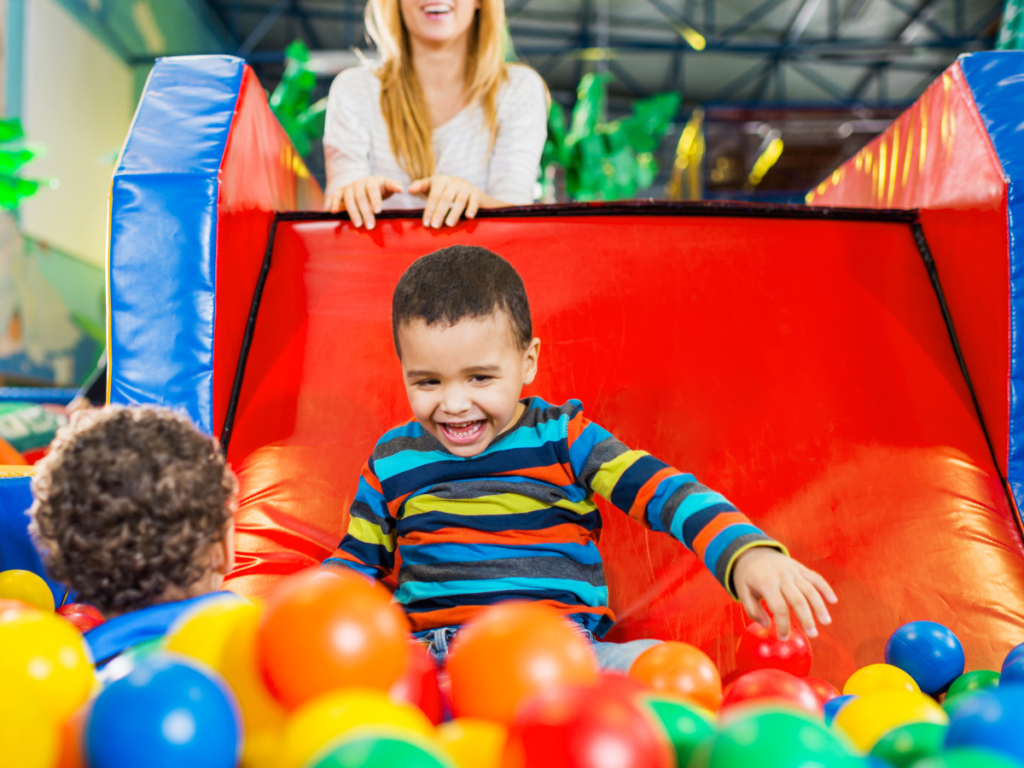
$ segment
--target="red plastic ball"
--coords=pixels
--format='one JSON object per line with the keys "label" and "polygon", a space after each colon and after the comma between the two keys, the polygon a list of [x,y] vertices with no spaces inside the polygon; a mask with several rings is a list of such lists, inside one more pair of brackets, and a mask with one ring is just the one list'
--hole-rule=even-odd
{"label": "red plastic ball", "polygon": [[98,609],[91,605],[79,603],[68,603],[56,609],[56,613],[74,625],[83,634],[103,623],[105,619]]}
{"label": "red plastic ball", "polygon": [[444,717],[444,707],[438,679],[438,668],[437,664],[425,645],[416,641],[409,643],[409,655],[406,670],[389,691],[389,697],[392,701],[409,703],[423,711],[434,725],[439,725]]}
{"label": "red plastic ball", "polygon": [[391,603],[388,591],[354,573],[320,574],[311,576],[305,574],[290,578],[271,595],[257,631],[256,646],[258,663],[270,692],[290,710],[324,693],[344,687],[366,687],[387,691],[403,675],[408,661],[409,623],[402,610]]}
{"label": "red plastic ball", "polygon": [[830,700],[840,695],[838,689],[830,683],[820,678],[810,676],[804,679],[809,684],[816,694],[823,705]]}
{"label": "red plastic ball", "polygon": [[747,702],[772,703],[787,705],[817,716],[822,715],[822,704],[812,687],[803,679],[781,670],[773,669],[761,669],[749,672],[735,680],[727,690],[723,699],[722,710]]}
{"label": "red plastic ball", "polygon": [[516,716],[503,752],[501,768],[604,768],[613,765],[617,768],[674,768],[674,752],[662,729],[657,726],[642,704],[628,696],[624,697],[599,687],[564,687],[544,693],[527,702]]}
{"label": "red plastic ball", "polygon": [[768,629],[755,622],[750,623],[738,641],[736,655],[736,671],[741,675],[757,669],[778,669],[799,677],[806,677],[809,673],[812,661],[811,647],[807,637],[801,628],[794,624],[786,641],[779,640],[774,620]]}

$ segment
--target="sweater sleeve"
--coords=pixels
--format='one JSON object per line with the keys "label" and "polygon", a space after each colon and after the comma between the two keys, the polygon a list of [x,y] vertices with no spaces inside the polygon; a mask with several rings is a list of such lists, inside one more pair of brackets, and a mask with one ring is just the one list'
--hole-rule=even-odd
{"label": "sweater sleeve", "polygon": [[384,578],[392,572],[397,539],[395,520],[389,509],[379,481],[374,472],[371,459],[363,466],[356,496],[351,505],[348,531],[335,551],[322,565],[329,567],[346,566],[372,578]]}
{"label": "sweater sleeve", "polygon": [[573,472],[586,489],[604,498],[617,508],[647,527],[671,535],[696,554],[733,598],[737,598],[732,582],[732,572],[738,557],[750,548],[766,545],[788,555],[786,548],[756,527],[723,496],[698,482],[692,474],[683,473],[645,452],[630,449],[606,430],[585,418],[580,408],[570,420],[568,426],[569,457]]}
{"label": "sweater sleeve", "polygon": [[372,140],[370,127],[372,110],[380,108],[374,103],[368,79],[376,76],[363,67],[353,67],[340,73],[332,83],[328,98],[323,143],[325,166],[327,180],[325,198],[350,182],[370,176]]}
{"label": "sweater sleeve", "polygon": [[525,66],[509,65],[509,82],[497,105],[498,128],[490,160],[487,193],[503,202],[515,205],[525,205],[533,202],[533,190],[538,177],[540,160],[547,133],[547,97],[543,81],[537,73]]}

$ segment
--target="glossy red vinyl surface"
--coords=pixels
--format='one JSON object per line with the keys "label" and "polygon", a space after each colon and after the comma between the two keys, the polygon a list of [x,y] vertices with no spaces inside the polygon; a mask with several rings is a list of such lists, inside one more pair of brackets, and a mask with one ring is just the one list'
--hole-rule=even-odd
{"label": "glossy red vinyl surface", "polygon": [[[524,276],[542,346],[540,374],[530,390],[553,403],[580,397],[591,417],[634,447],[645,449],[720,490],[802,561],[831,580],[840,598],[833,623],[814,641],[812,674],[840,685],[856,667],[882,660],[885,640],[903,622],[925,618],[949,625],[964,642],[970,668],[992,668],[1024,634],[1024,553],[909,224],[745,217],[595,215],[513,219],[483,219],[443,232],[425,231],[416,220],[383,220],[374,232],[354,231],[347,222],[281,222],[254,337],[228,457],[243,483],[238,516],[238,568],[228,585],[245,594],[264,594],[280,576],[325,558],[341,538],[359,470],[379,435],[410,416],[390,336],[390,297],[399,275],[417,256],[456,242],[486,245],[509,259]],[[698,645],[728,674],[747,619],[685,547],[605,507],[602,545],[617,624],[610,638],[661,637]]]}
{"label": "glossy red vinyl surface", "polygon": [[235,113],[220,169],[218,201],[216,307],[214,320],[213,427],[219,436],[224,421],[253,292],[262,262],[271,223],[276,212],[300,209],[318,209],[322,202],[320,189],[268,105],[266,96],[253,70],[246,65],[243,73]]}
{"label": "glossy red vinyl surface", "polygon": [[1010,409],[1010,303],[1007,204],[1007,190],[1003,172],[959,64],[954,64],[907,110],[886,131],[839,168],[807,198],[815,205],[921,209],[921,222],[928,239],[969,372],[1002,471],[1006,476]]}

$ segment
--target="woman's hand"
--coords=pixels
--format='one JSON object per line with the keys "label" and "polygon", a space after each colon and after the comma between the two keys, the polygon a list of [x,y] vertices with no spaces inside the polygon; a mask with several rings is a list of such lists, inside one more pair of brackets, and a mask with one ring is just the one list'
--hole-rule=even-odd
{"label": "woman's hand", "polygon": [[371,231],[375,225],[374,215],[382,211],[382,201],[394,194],[403,191],[400,182],[380,176],[369,176],[352,182],[334,192],[326,202],[325,208],[332,213],[338,213],[344,206],[355,228],[364,226]]}
{"label": "woman's hand", "polygon": [[764,600],[775,619],[779,639],[787,640],[790,630],[790,607],[809,637],[817,637],[814,616],[825,626],[832,622],[824,601],[835,604],[837,599],[833,590],[823,577],[793,559],[770,547],[758,546],[743,552],[733,567],[733,582],[736,593],[749,616],[767,628],[771,622],[760,602]]}
{"label": "woman's hand", "polygon": [[443,225],[455,226],[464,212],[467,219],[473,219],[480,207],[499,207],[501,202],[487,195],[470,183],[458,177],[438,175],[414,181],[409,188],[409,194],[427,194],[427,200],[423,216],[423,224],[427,227],[439,228]]}

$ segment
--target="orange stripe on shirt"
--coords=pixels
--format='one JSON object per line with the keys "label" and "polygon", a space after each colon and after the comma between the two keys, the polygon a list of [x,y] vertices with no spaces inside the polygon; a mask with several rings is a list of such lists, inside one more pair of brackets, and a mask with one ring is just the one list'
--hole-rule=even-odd
{"label": "orange stripe on shirt", "polygon": [[664,479],[681,473],[673,467],[665,467],[652,476],[639,490],[636,495],[632,507],[627,514],[647,527],[650,527],[646,517],[646,507],[656,490],[659,483]]}
{"label": "orange stripe on shirt", "polygon": [[590,423],[590,421],[584,417],[583,412],[579,411],[573,418],[569,420],[567,427],[567,444],[570,449],[574,443]]}
{"label": "orange stripe on shirt", "polygon": [[749,519],[741,512],[723,512],[710,521],[701,531],[694,540],[693,549],[698,558],[703,561],[706,548],[719,533],[729,526],[735,524],[750,524]]}
{"label": "orange stripe on shirt", "polygon": [[512,475],[533,479],[559,486],[568,486],[574,482],[571,466],[558,463],[541,467],[532,467],[493,473],[493,476]]}

